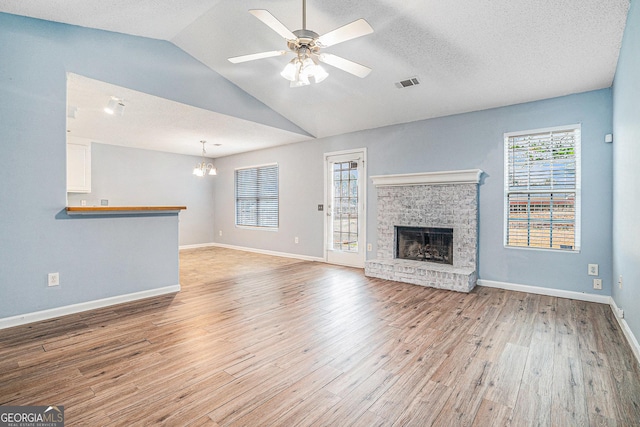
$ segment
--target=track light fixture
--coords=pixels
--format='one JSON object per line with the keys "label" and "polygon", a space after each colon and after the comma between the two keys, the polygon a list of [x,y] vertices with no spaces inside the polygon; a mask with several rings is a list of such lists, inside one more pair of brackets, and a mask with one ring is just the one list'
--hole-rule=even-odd
{"label": "track light fixture", "polygon": [[110,100],[104,110],[107,114],[113,115],[122,116],[125,108],[124,100],[113,96],[111,96]]}

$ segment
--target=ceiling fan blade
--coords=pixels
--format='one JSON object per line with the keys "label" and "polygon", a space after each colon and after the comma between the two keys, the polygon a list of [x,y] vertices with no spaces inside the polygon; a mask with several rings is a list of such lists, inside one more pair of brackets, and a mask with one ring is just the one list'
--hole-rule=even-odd
{"label": "ceiling fan blade", "polygon": [[288,40],[296,40],[297,38],[294,34],[269,12],[263,9],[253,9],[248,11],[249,12],[284,38]]}
{"label": "ceiling fan blade", "polygon": [[273,51],[251,54],[228,58],[228,62],[229,61],[235,64],[254,60],[272,57],[284,55],[291,51],[279,50],[281,51]]}
{"label": "ceiling fan blade", "polygon": [[365,35],[372,33],[374,30],[365,19],[359,19],[349,24],[347,24],[321,36],[315,42],[322,47],[327,47]]}
{"label": "ceiling fan blade", "polygon": [[319,61],[340,69],[347,72],[359,77],[362,78],[366,77],[371,71],[371,69],[365,66],[332,54],[322,53],[318,55]]}

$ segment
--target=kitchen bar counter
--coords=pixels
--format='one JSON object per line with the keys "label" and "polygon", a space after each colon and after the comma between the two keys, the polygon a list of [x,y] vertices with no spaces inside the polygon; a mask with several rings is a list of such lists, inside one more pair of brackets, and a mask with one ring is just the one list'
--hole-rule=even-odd
{"label": "kitchen bar counter", "polygon": [[110,214],[119,215],[123,214],[132,215],[138,214],[143,215],[177,213],[182,210],[186,210],[187,206],[69,206],[65,208],[68,215],[108,215]]}

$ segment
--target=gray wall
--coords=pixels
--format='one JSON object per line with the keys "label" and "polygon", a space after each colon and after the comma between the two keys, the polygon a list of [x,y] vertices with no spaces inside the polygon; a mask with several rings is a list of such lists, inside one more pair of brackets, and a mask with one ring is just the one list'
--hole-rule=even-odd
{"label": "gray wall", "polygon": [[79,206],[84,199],[88,205],[100,206],[100,199],[107,199],[112,206],[160,205],[185,205],[188,209],[179,213],[179,242],[180,246],[209,243],[213,241],[213,185],[215,178],[211,176],[197,177],[192,174],[193,167],[200,161],[200,157],[129,148],[92,142],[92,192],[87,194],[68,193],[68,203],[72,206]]}
{"label": "gray wall", "polygon": [[[69,218],[63,213],[66,202],[66,73],[71,72],[176,101],[296,132],[298,128],[173,45],[167,42],[77,27],[0,13],[0,176],[0,318],[7,317],[114,296],[150,290],[178,284],[178,216]],[[47,288],[46,279],[49,272],[60,272],[61,287]]]}
{"label": "gray wall", "polygon": [[[614,169],[613,176],[614,181],[613,262],[613,297],[617,305],[624,310],[624,316],[635,337],[640,338],[640,160],[640,5],[635,0],[631,5],[629,12],[613,88],[614,109],[613,120],[614,125],[613,160]],[[619,275],[623,275],[623,288],[618,288],[617,281]]]}
{"label": "gray wall", "polygon": [[[316,211],[317,204],[323,203],[323,153],[353,148],[368,147],[368,176],[375,175],[480,168],[485,174],[480,190],[479,275],[481,279],[552,288],[571,291],[594,293],[591,277],[587,275],[587,263],[598,263],[603,284],[602,295],[609,295],[611,291],[611,231],[612,145],[604,143],[604,135],[611,132],[611,91],[607,89],[519,105],[386,127],[218,159],[217,164],[219,172],[215,186],[215,230],[223,230],[222,238],[216,234],[216,241],[226,244],[299,254],[323,258],[323,213]],[[503,248],[503,133],[571,124],[582,123],[582,249],[580,253]],[[233,168],[275,162],[280,165],[280,227],[278,232],[268,232],[234,228],[233,193]],[[368,185],[367,242],[374,246],[367,258],[374,258],[376,251],[376,199],[374,185]],[[294,244],[294,236],[299,236],[300,244]]]}

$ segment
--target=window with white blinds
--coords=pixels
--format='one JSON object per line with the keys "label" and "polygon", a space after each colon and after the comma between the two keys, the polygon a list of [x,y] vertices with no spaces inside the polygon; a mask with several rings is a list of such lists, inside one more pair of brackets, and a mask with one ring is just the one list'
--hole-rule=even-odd
{"label": "window with white blinds", "polygon": [[580,124],[564,127],[505,134],[505,246],[578,251],[580,246]]}
{"label": "window with white blinds", "polygon": [[236,225],[240,226],[274,228],[278,228],[279,206],[278,181],[278,164],[239,169],[235,171],[236,217]]}

